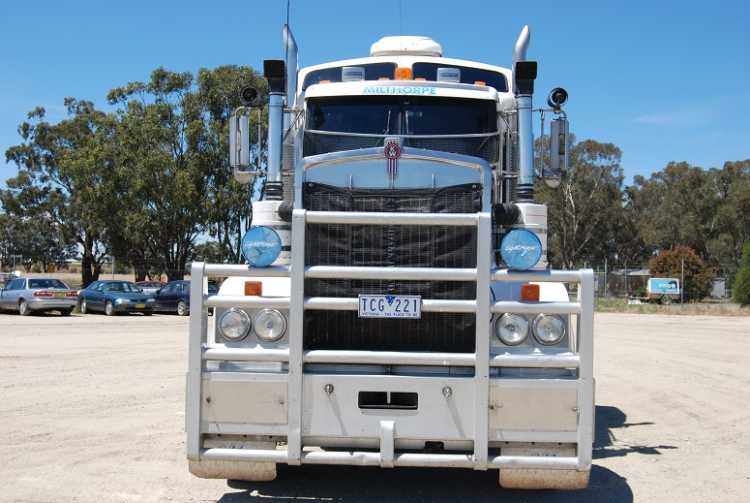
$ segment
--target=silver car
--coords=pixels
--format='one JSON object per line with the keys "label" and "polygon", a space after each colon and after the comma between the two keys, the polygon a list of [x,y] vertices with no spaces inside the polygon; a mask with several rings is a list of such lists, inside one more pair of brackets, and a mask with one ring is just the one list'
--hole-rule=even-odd
{"label": "silver car", "polygon": [[22,315],[28,315],[34,312],[51,311],[55,310],[66,316],[70,315],[77,303],[77,291],[71,289],[60,280],[51,278],[16,278],[7,283],[4,288],[0,290],[0,310],[16,310]]}

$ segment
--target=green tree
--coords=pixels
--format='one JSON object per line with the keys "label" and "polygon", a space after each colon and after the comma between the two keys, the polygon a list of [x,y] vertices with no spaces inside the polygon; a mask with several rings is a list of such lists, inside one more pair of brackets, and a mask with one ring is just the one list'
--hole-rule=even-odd
{"label": "green tree", "polygon": [[[605,258],[628,246],[619,240],[623,234],[617,228],[630,225],[625,217],[622,187],[623,175],[620,163],[622,154],[619,148],[609,143],[599,143],[593,140],[586,140],[573,145],[570,152],[570,169],[558,188],[550,188],[541,183],[536,184],[537,201],[548,205],[548,247],[551,261],[554,265],[566,268],[581,266],[585,263],[602,263]],[[545,139],[537,143],[537,157],[542,162],[546,162]],[[635,239],[631,235],[636,233],[629,229],[628,240]]]}
{"label": "green tree", "polygon": [[200,106],[191,91],[192,77],[191,73],[176,73],[160,68],[153,71],[149,82],[132,82],[123,87],[114,89],[108,95],[108,102],[118,106],[118,149],[115,169],[119,196],[123,204],[119,220],[117,236],[123,247],[141,251],[140,256],[145,260],[150,257],[158,260],[157,268],[164,271],[170,280],[183,278],[197,236],[205,229],[206,211],[205,198],[208,180],[199,155],[201,123]]}
{"label": "green tree", "polygon": [[[210,69],[202,69],[198,71],[196,97],[200,108],[201,124],[197,132],[200,162],[207,176],[206,204],[208,233],[215,241],[222,253],[214,258],[220,261],[240,262],[240,250],[241,238],[250,223],[252,210],[249,188],[240,184],[234,180],[228,161],[228,120],[233,110],[240,105],[239,95],[242,88],[249,85],[256,87],[261,92],[258,101],[261,106],[250,113],[250,142],[260,171],[264,165],[265,151],[262,141],[265,137],[266,111],[262,106],[265,102],[266,84],[265,79],[251,68],[244,66],[232,66],[228,65]],[[261,149],[257,152],[259,125],[260,129]]]}
{"label": "green tree", "polygon": [[744,306],[750,305],[750,241],[748,241],[744,244],[739,269],[732,287],[734,301]]}
{"label": "green tree", "polygon": [[652,277],[659,277],[680,278],[684,272],[684,282],[682,286],[685,300],[701,300],[709,294],[712,284],[713,272],[691,248],[684,246],[678,246],[673,249],[663,251],[650,261],[650,270]]}
{"label": "green tree", "polygon": [[6,160],[15,163],[19,169],[18,176],[5,182],[8,188],[0,193],[6,211],[19,217],[33,219],[49,219],[62,234],[64,244],[74,244],[81,253],[82,269],[82,283],[85,285],[98,278],[104,260],[108,253],[107,238],[108,217],[116,207],[108,177],[113,167],[112,151],[114,127],[113,116],[97,110],[91,102],[65,98],[68,117],[55,125],[44,120],[45,110],[39,107],[28,114],[28,120],[18,127],[23,142],[6,150]]}

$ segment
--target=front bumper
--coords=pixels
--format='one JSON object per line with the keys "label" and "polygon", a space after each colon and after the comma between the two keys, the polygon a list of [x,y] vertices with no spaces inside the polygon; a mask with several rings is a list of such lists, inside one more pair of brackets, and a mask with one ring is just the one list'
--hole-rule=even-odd
{"label": "front bumper", "polygon": [[147,312],[153,312],[154,308],[153,303],[131,303],[125,304],[114,304],[113,306],[116,312],[122,313]]}
{"label": "front bumper", "polygon": [[[223,448],[201,448],[199,459],[211,461],[245,461],[282,463],[349,464],[384,466],[434,466],[476,468],[502,467],[585,470],[589,468],[586,455],[581,456],[573,449],[586,425],[580,422],[581,413],[593,413],[593,384],[579,379],[490,379],[488,409],[479,411],[475,408],[476,392],[472,377],[427,377],[372,375],[304,374],[303,379],[304,400],[301,428],[302,444],[338,450],[303,451],[299,461],[283,450],[239,449],[230,444]],[[201,433],[207,437],[233,435],[288,437],[288,380],[286,375],[236,372],[208,372],[202,378]],[[417,397],[416,406],[410,409],[382,409],[361,407],[362,393],[410,393]],[[552,457],[504,455],[505,450],[518,453],[518,443],[568,444],[567,456]],[[488,442],[490,454],[485,465],[472,455],[478,413],[488,417]],[[413,452],[437,445],[441,445],[442,453]],[[577,448],[590,451],[592,446],[581,445]]]}

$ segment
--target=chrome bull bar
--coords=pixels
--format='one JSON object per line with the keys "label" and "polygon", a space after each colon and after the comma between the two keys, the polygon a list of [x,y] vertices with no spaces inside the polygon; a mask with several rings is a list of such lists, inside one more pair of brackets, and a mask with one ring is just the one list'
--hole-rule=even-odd
{"label": "chrome bull bar", "polygon": [[[576,457],[545,458],[526,456],[488,456],[488,413],[475,413],[473,455],[393,453],[392,447],[381,452],[309,452],[301,449],[303,369],[305,363],[463,366],[474,366],[475,411],[488,411],[490,367],[578,368],[578,404],[593,402],[593,274],[592,270],[514,272],[496,269],[492,256],[490,213],[459,214],[312,212],[297,208],[292,214],[292,265],[258,268],[241,265],[192,264],[189,353],[186,412],[187,454],[190,460],[259,461],[282,462],[290,464],[340,464],[394,466],[439,466],[481,469],[504,467],[539,469],[588,469],[591,464],[591,447],[593,439],[593,405],[580,407]],[[303,350],[303,314],[305,310],[357,310],[358,298],[304,297],[304,278],[328,278],[463,281],[476,281],[475,300],[422,300],[422,310],[426,312],[476,313],[475,353],[440,353],[387,351]],[[288,364],[288,437],[286,450],[218,449],[201,449],[201,387],[205,361],[283,362]],[[378,225],[424,225],[477,226],[477,268],[441,268],[309,266],[305,264],[305,228],[307,223]],[[548,355],[490,354],[491,314],[505,312],[527,314],[541,313],[574,315],[578,318],[575,351]],[[207,344],[208,307],[280,308],[289,310],[289,349],[230,348],[220,344]],[[576,302],[541,302],[491,301],[490,281],[537,282],[562,282],[579,284]],[[207,288],[208,277],[291,277],[291,296],[272,298],[236,296],[208,296]]]}

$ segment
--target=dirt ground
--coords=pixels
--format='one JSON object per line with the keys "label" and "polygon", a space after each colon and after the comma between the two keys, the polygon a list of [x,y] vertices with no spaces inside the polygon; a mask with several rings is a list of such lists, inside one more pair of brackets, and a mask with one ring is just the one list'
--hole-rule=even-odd
{"label": "dirt ground", "polygon": [[173,316],[107,318],[99,315],[69,317],[0,315],[0,501],[29,502],[100,502],[203,501],[208,502],[327,501],[457,501],[724,502],[747,501],[750,487],[750,319],[745,317],[671,316],[606,313],[596,316],[597,429],[591,487],[579,493],[505,491],[498,488],[496,471],[355,468],[318,466],[280,467],[277,481],[233,489],[223,481],[200,480],[189,475],[184,457],[183,404],[187,319]]}

